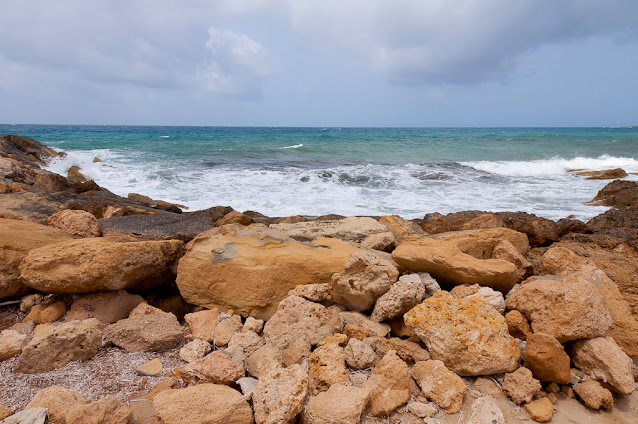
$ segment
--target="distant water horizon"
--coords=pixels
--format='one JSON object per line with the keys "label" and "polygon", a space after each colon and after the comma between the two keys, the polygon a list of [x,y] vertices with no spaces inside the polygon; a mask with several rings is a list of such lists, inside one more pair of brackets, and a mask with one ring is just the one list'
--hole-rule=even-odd
{"label": "distant water horizon", "polygon": [[[446,213],[467,210],[522,211],[553,219],[571,216],[586,220],[608,209],[586,205],[609,180],[589,180],[572,172],[577,169],[592,170],[622,168],[629,173],[638,173],[638,129],[630,127],[500,127],[496,128],[466,127],[407,128],[391,127],[251,127],[10,124],[0,126],[0,134],[13,134],[31,137],[68,155],[49,164],[48,169],[64,175],[71,165],[79,166],[85,175],[115,193],[124,196],[132,192],[188,206],[191,211],[218,205],[228,205],[237,210],[253,210],[272,216],[340,214],[345,215],[376,215],[397,214],[407,218],[416,218],[432,212]],[[629,180],[638,180],[638,175],[629,175]],[[98,156],[103,162],[92,162]]]}

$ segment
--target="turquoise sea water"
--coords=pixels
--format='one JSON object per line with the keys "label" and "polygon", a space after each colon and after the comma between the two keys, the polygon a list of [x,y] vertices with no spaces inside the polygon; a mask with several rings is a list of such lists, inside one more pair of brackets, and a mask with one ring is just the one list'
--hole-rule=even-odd
{"label": "turquoise sea water", "polygon": [[[431,211],[444,213],[472,209],[497,211],[520,210],[555,219],[573,215],[586,219],[606,209],[584,205],[609,181],[588,180],[567,171],[574,169],[596,170],[620,167],[629,172],[638,172],[638,129],[624,128],[271,128],[0,125],[0,134],[17,134],[32,137],[54,148],[69,153],[66,159],[49,165],[52,171],[63,173],[72,165],[79,165],[85,174],[117,194],[139,193],[189,206],[192,210],[218,205],[229,205],[239,210],[255,210],[271,216],[337,214],[349,215],[377,215],[394,213],[413,219]],[[97,155],[104,163],[92,163]]]}

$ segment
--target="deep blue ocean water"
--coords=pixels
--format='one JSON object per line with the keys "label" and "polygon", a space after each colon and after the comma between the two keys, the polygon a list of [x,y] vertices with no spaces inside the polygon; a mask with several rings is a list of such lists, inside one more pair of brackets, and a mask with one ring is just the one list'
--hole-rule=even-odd
{"label": "deep blue ocean water", "polygon": [[[575,169],[598,170],[620,167],[629,172],[638,172],[638,128],[274,128],[211,127],[13,125],[0,125],[0,134],[16,134],[32,137],[54,148],[69,153],[65,159],[51,164],[49,169],[63,174],[74,164],[99,184],[120,195],[134,192],[186,205],[192,210],[218,205],[229,205],[238,210],[255,210],[270,216],[337,214],[350,215],[379,215],[395,213],[408,218],[420,217],[429,212],[445,213],[473,209],[495,211],[520,210],[555,219],[573,215],[585,220],[607,209],[585,205],[608,181],[588,180],[569,171]],[[104,162],[92,163],[96,155]]]}

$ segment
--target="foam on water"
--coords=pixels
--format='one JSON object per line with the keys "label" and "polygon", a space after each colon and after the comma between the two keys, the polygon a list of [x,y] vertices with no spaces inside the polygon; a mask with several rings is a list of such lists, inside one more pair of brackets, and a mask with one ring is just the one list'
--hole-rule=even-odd
{"label": "foam on water", "polygon": [[281,149],[296,149],[304,146],[304,144],[296,144],[296,145],[281,147]]}

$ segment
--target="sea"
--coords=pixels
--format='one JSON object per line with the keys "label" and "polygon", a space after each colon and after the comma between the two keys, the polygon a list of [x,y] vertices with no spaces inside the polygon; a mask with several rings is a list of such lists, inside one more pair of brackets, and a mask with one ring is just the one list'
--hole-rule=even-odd
{"label": "sea", "polygon": [[[221,204],[241,211],[250,210],[273,216],[341,214],[374,216],[394,214],[413,219],[435,211],[444,214],[464,210],[523,211],[556,220],[570,216],[585,220],[603,212],[608,208],[586,205],[609,180],[590,180],[572,171],[621,168],[630,173],[638,173],[638,128],[330,128],[114,126],[39,125],[0,125],[0,134],[15,134],[31,137],[68,155],[49,164],[48,170],[62,174],[75,164],[88,177],[114,193],[124,196],[133,192],[186,206],[190,212]],[[626,179],[638,181],[638,175],[630,175]]]}

